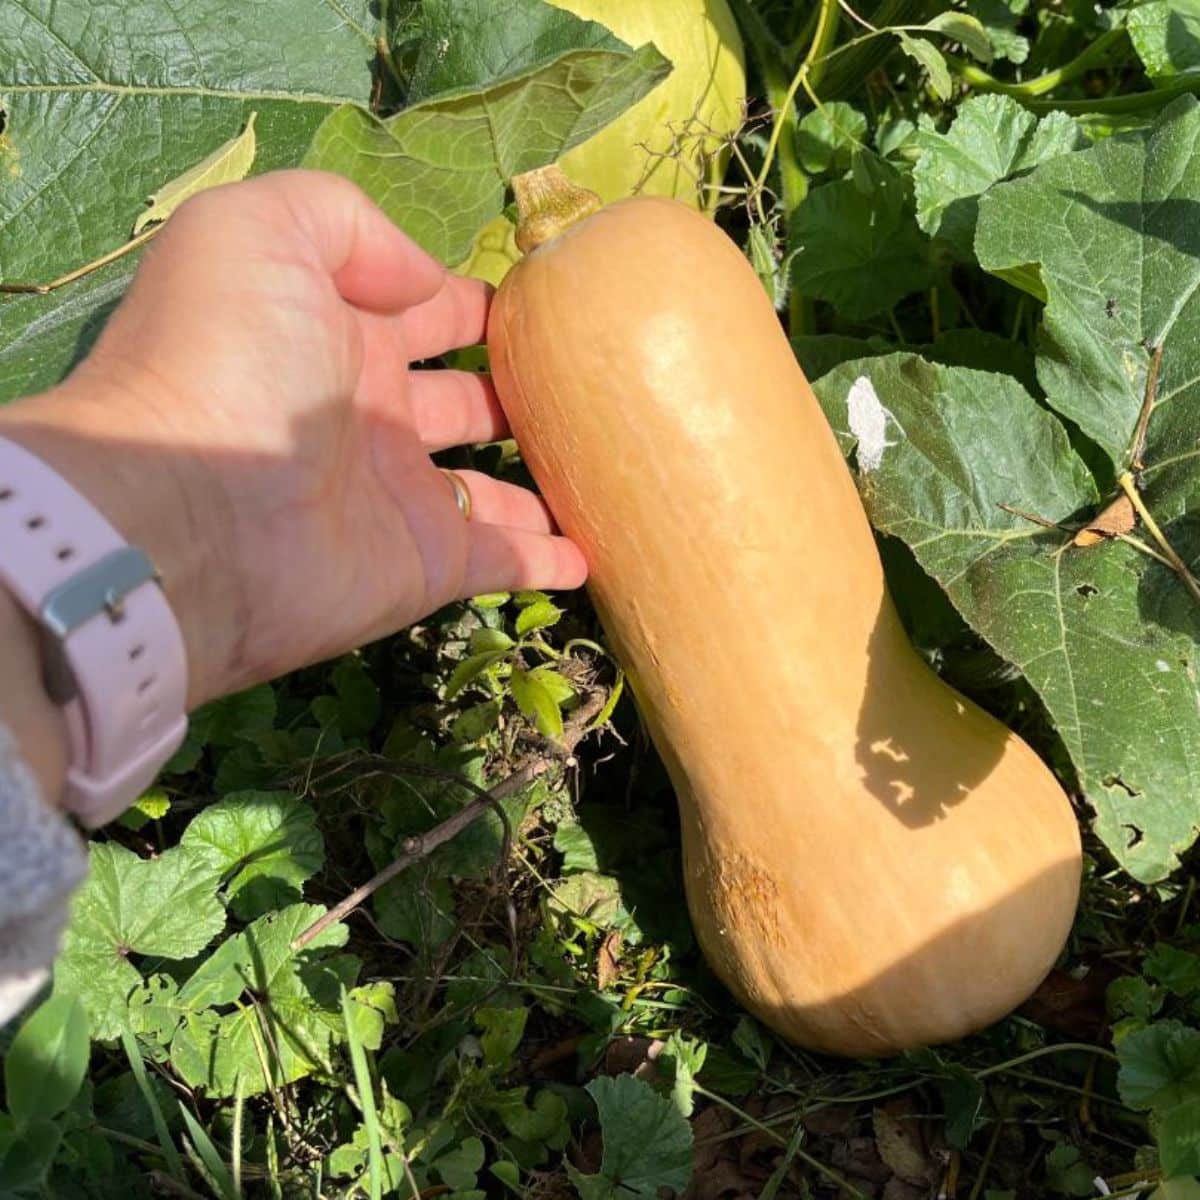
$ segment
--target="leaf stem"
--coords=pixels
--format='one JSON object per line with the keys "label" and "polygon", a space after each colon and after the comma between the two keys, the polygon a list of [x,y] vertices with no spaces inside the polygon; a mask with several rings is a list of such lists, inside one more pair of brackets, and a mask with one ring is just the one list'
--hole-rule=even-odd
{"label": "leaf stem", "polygon": [[1171,567],[1180,578],[1196,601],[1200,603],[1200,584],[1189,568],[1170,543],[1145,504],[1142,498],[1131,473],[1127,470],[1119,476],[1117,482],[1133,504],[1139,516],[1168,560]]}
{"label": "leaf stem", "polygon": [[1118,42],[1125,38],[1126,32],[1122,26],[1103,33],[1076,57],[1060,67],[1019,83],[1011,83],[1000,80],[971,62],[947,55],[947,62],[959,77],[977,91],[1001,93],[1019,99],[1035,98],[1043,96],[1100,64]]}
{"label": "leaf stem", "polygon": [[76,281],[123,257],[151,240],[163,228],[164,222],[152,226],[112,251],[48,282],[37,284],[22,283],[8,284],[0,283],[0,294],[29,294],[44,295],[61,287]]}
{"label": "leaf stem", "polygon": [[1085,1052],[1109,1059],[1114,1062],[1120,1061],[1113,1051],[1088,1043],[1069,1042],[1044,1046],[1017,1057],[973,1073],[976,1079],[983,1079],[995,1074],[1002,1073],[1022,1064],[1053,1054],[1067,1052]]}
{"label": "leaf stem", "polygon": [[379,0],[379,29],[376,40],[376,54],[383,63],[397,87],[403,93],[405,85],[392,51],[392,36],[390,16],[390,0]]}

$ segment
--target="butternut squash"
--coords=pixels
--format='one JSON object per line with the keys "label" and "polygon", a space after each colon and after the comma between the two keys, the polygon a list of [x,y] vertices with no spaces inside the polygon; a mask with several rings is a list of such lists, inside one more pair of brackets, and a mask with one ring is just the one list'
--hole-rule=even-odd
{"label": "butternut squash", "polygon": [[[548,0],[553,6],[603,25],[632,47],[652,42],[672,64],[671,74],[645,97],[594,136],[565,154],[559,163],[566,174],[610,201],[636,194],[668,195],[711,212],[718,197],[711,189],[722,181],[728,154],[721,152],[723,141],[742,124],[746,87],[742,41],[726,0]],[[519,257],[513,224],[501,216],[482,228],[460,272],[498,284]]]}
{"label": "butternut squash", "polygon": [[1061,951],[1075,912],[1082,861],[1077,822],[1056,777],[1016,735],[943,683],[910,646],[887,593],[878,553],[851,475],[759,281],[734,243],[712,223],[677,201],[637,197],[605,207],[570,192],[552,168],[517,181],[526,258],[507,277],[493,305],[488,340],[496,387],[524,456],[558,522],[586,553],[596,607],[679,795],[688,903],[700,944],[713,968],[744,1006],[786,1037],[817,1051],[871,1057],[961,1037],[1013,1011],[1033,990]]}

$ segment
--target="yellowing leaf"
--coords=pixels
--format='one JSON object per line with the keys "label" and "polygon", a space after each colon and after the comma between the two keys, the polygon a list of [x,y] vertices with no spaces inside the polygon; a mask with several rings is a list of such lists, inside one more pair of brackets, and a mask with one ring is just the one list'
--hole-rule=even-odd
{"label": "yellowing leaf", "polygon": [[133,233],[138,234],[148,225],[167,220],[182,203],[193,195],[212,187],[244,179],[252,167],[257,149],[254,127],[257,113],[252,112],[242,132],[219,147],[200,162],[166,184],[150,197],[150,207],[140,214],[134,226]]}

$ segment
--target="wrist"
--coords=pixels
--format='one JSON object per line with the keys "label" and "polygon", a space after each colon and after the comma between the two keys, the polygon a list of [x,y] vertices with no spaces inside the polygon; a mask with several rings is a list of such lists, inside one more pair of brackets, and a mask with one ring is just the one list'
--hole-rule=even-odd
{"label": "wrist", "polygon": [[183,633],[188,663],[188,704],[189,710],[229,689],[235,649],[235,587],[220,577],[223,514],[218,491],[211,485],[199,456],[188,453],[161,414],[163,406],[146,401],[131,382],[114,384],[83,373],[52,391],[0,410],[0,435],[18,443],[62,475],[102,513],[126,541],[145,550],[159,571],[164,592]]}

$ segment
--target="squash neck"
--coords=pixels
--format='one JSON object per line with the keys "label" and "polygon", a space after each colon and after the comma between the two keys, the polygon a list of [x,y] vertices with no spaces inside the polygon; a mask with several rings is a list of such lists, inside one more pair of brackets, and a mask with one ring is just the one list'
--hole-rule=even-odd
{"label": "squash neck", "polygon": [[563,233],[568,228],[600,209],[603,202],[597,194],[573,183],[557,165],[551,165],[516,176],[512,181],[519,212],[516,240],[519,249],[526,254]]}

